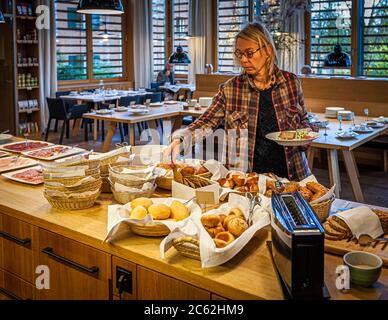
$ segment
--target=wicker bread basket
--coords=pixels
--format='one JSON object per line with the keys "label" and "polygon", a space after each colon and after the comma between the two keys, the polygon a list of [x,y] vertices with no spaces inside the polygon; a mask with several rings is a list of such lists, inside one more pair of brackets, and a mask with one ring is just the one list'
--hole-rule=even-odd
{"label": "wicker bread basket", "polygon": [[[81,180],[85,178],[85,176],[81,176],[77,177],[73,177],[57,178],[44,178],[44,181],[47,182],[56,182],[61,183],[64,185],[69,186],[73,185]],[[100,179],[100,173],[93,175],[90,176],[98,180]]]}
{"label": "wicker bread basket", "polygon": [[175,179],[172,177],[166,177],[160,176],[162,177],[157,177],[155,183],[156,181],[157,186],[162,189],[167,190],[172,190],[172,181]]}
{"label": "wicker bread basket", "polygon": [[322,223],[326,220],[329,215],[331,207],[332,204],[335,199],[335,197],[334,196],[329,199],[325,201],[320,202],[315,204],[310,204],[310,205],[316,214],[319,219]]}
{"label": "wicker bread basket", "polygon": [[210,179],[212,175],[210,172],[204,173],[205,174],[193,175],[182,175],[179,170],[174,169],[174,179],[175,181],[193,188],[195,189],[207,186],[212,184],[213,183]]}
{"label": "wicker bread basket", "polygon": [[88,197],[76,198],[73,197],[68,199],[66,198],[52,197],[48,195],[44,192],[45,197],[52,207],[57,209],[64,210],[78,210],[87,209],[92,207],[99,196],[101,192],[99,192]]}
{"label": "wicker bread basket", "polygon": [[152,237],[162,237],[167,236],[170,232],[170,230],[163,224],[159,223],[155,223],[153,224],[145,225],[135,224],[131,224],[131,228],[132,232],[136,234],[141,236]]}
{"label": "wicker bread basket", "polygon": [[102,179],[97,179],[97,180],[84,183],[78,186],[64,186],[66,185],[58,186],[53,186],[46,183],[44,185],[45,189],[48,190],[53,190],[63,192],[76,193],[80,193],[88,191],[93,191],[101,188],[102,183]]}
{"label": "wicker bread basket", "polygon": [[184,237],[180,237],[173,240],[172,243],[175,249],[181,254],[186,257],[198,260],[200,260],[199,240],[196,239],[191,237],[185,236]]}
{"label": "wicker bread basket", "polygon": [[121,204],[125,204],[137,198],[142,197],[151,198],[156,188],[156,184],[152,189],[144,191],[140,190],[138,191],[140,192],[131,192],[133,193],[125,192],[117,192],[111,184],[110,188],[115,200]]}

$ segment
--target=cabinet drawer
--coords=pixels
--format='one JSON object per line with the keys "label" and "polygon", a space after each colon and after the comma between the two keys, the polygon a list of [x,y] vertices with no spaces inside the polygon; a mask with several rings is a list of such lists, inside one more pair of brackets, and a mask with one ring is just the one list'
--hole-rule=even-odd
{"label": "cabinet drawer", "polygon": [[35,275],[34,252],[37,248],[37,228],[33,227],[33,226],[4,214],[2,216],[2,225],[0,231],[0,235],[2,239],[2,243],[0,247],[2,255],[2,263],[3,269],[31,283],[35,283]]}
{"label": "cabinet drawer", "polygon": [[34,299],[34,295],[35,289],[32,285],[18,277],[6,271],[0,269],[0,300],[13,299],[21,300],[25,300],[29,299],[30,300]]}
{"label": "cabinet drawer", "polygon": [[[117,276],[121,269],[127,274],[127,276],[131,278],[131,283],[132,293],[123,292],[121,295],[121,300],[136,300],[137,296],[136,275],[136,264],[130,262],[126,260],[113,256],[112,259],[112,279],[113,293],[118,299],[120,296],[119,290],[117,286],[118,284],[118,278]],[[125,272],[128,271],[128,274]]]}
{"label": "cabinet drawer", "polygon": [[38,290],[39,299],[109,299],[109,281],[111,273],[110,264],[110,255],[90,247],[69,239],[52,233],[45,230],[39,229],[39,264],[48,266],[50,273],[50,290]]}
{"label": "cabinet drawer", "polygon": [[210,293],[186,283],[158,273],[140,266],[137,267],[137,279],[138,299],[141,300],[210,300]]}

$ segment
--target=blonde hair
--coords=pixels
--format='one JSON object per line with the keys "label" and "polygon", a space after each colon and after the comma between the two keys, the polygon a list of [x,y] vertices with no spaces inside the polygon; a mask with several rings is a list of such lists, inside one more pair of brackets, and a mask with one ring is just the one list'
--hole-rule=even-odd
{"label": "blonde hair", "polygon": [[[235,49],[236,47],[237,41],[239,38],[243,39],[257,43],[259,47],[265,46],[264,50],[269,57],[268,67],[269,74],[272,74],[274,71],[274,67],[277,66],[278,62],[277,50],[276,50],[273,39],[271,35],[263,23],[259,22],[251,22],[246,25],[235,37]],[[272,48],[271,52],[268,48],[268,45]],[[239,63],[239,61],[236,62]]]}

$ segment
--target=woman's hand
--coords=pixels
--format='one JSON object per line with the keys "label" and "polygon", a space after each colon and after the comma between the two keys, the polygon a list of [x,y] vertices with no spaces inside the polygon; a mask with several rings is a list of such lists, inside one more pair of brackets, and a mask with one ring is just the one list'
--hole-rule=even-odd
{"label": "woman's hand", "polygon": [[166,163],[175,162],[176,159],[180,152],[181,140],[179,139],[174,139],[170,145],[164,150],[163,155],[163,162]]}

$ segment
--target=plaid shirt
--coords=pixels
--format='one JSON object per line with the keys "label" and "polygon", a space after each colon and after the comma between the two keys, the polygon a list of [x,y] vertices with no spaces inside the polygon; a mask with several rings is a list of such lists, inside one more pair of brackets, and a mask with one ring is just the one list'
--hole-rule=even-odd
{"label": "plaid shirt", "polygon": [[[187,128],[179,130],[173,134],[173,138],[188,139],[192,135],[192,143],[197,143],[211,135],[220,124],[224,124],[226,134],[224,138],[224,151],[227,156],[226,162],[229,167],[241,168],[244,161],[249,165],[245,170],[251,170],[253,166],[256,135],[256,126],[258,121],[260,92],[246,74],[242,74],[229,80],[220,86],[219,92],[214,97],[211,105],[204,114]],[[316,131],[316,128],[309,123],[302,90],[299,79],[294,74],[276,69],[275,73],[276,81],[271,94],[280,131],[291,130],[309,127]],[[306,147],[284,147],[289,177],[292,180],[301,180],[311,174],[305,154]],[[228,143],[232,136],[236,136],[236,143]],[[245,154],[249,159],[243,159]]]}

